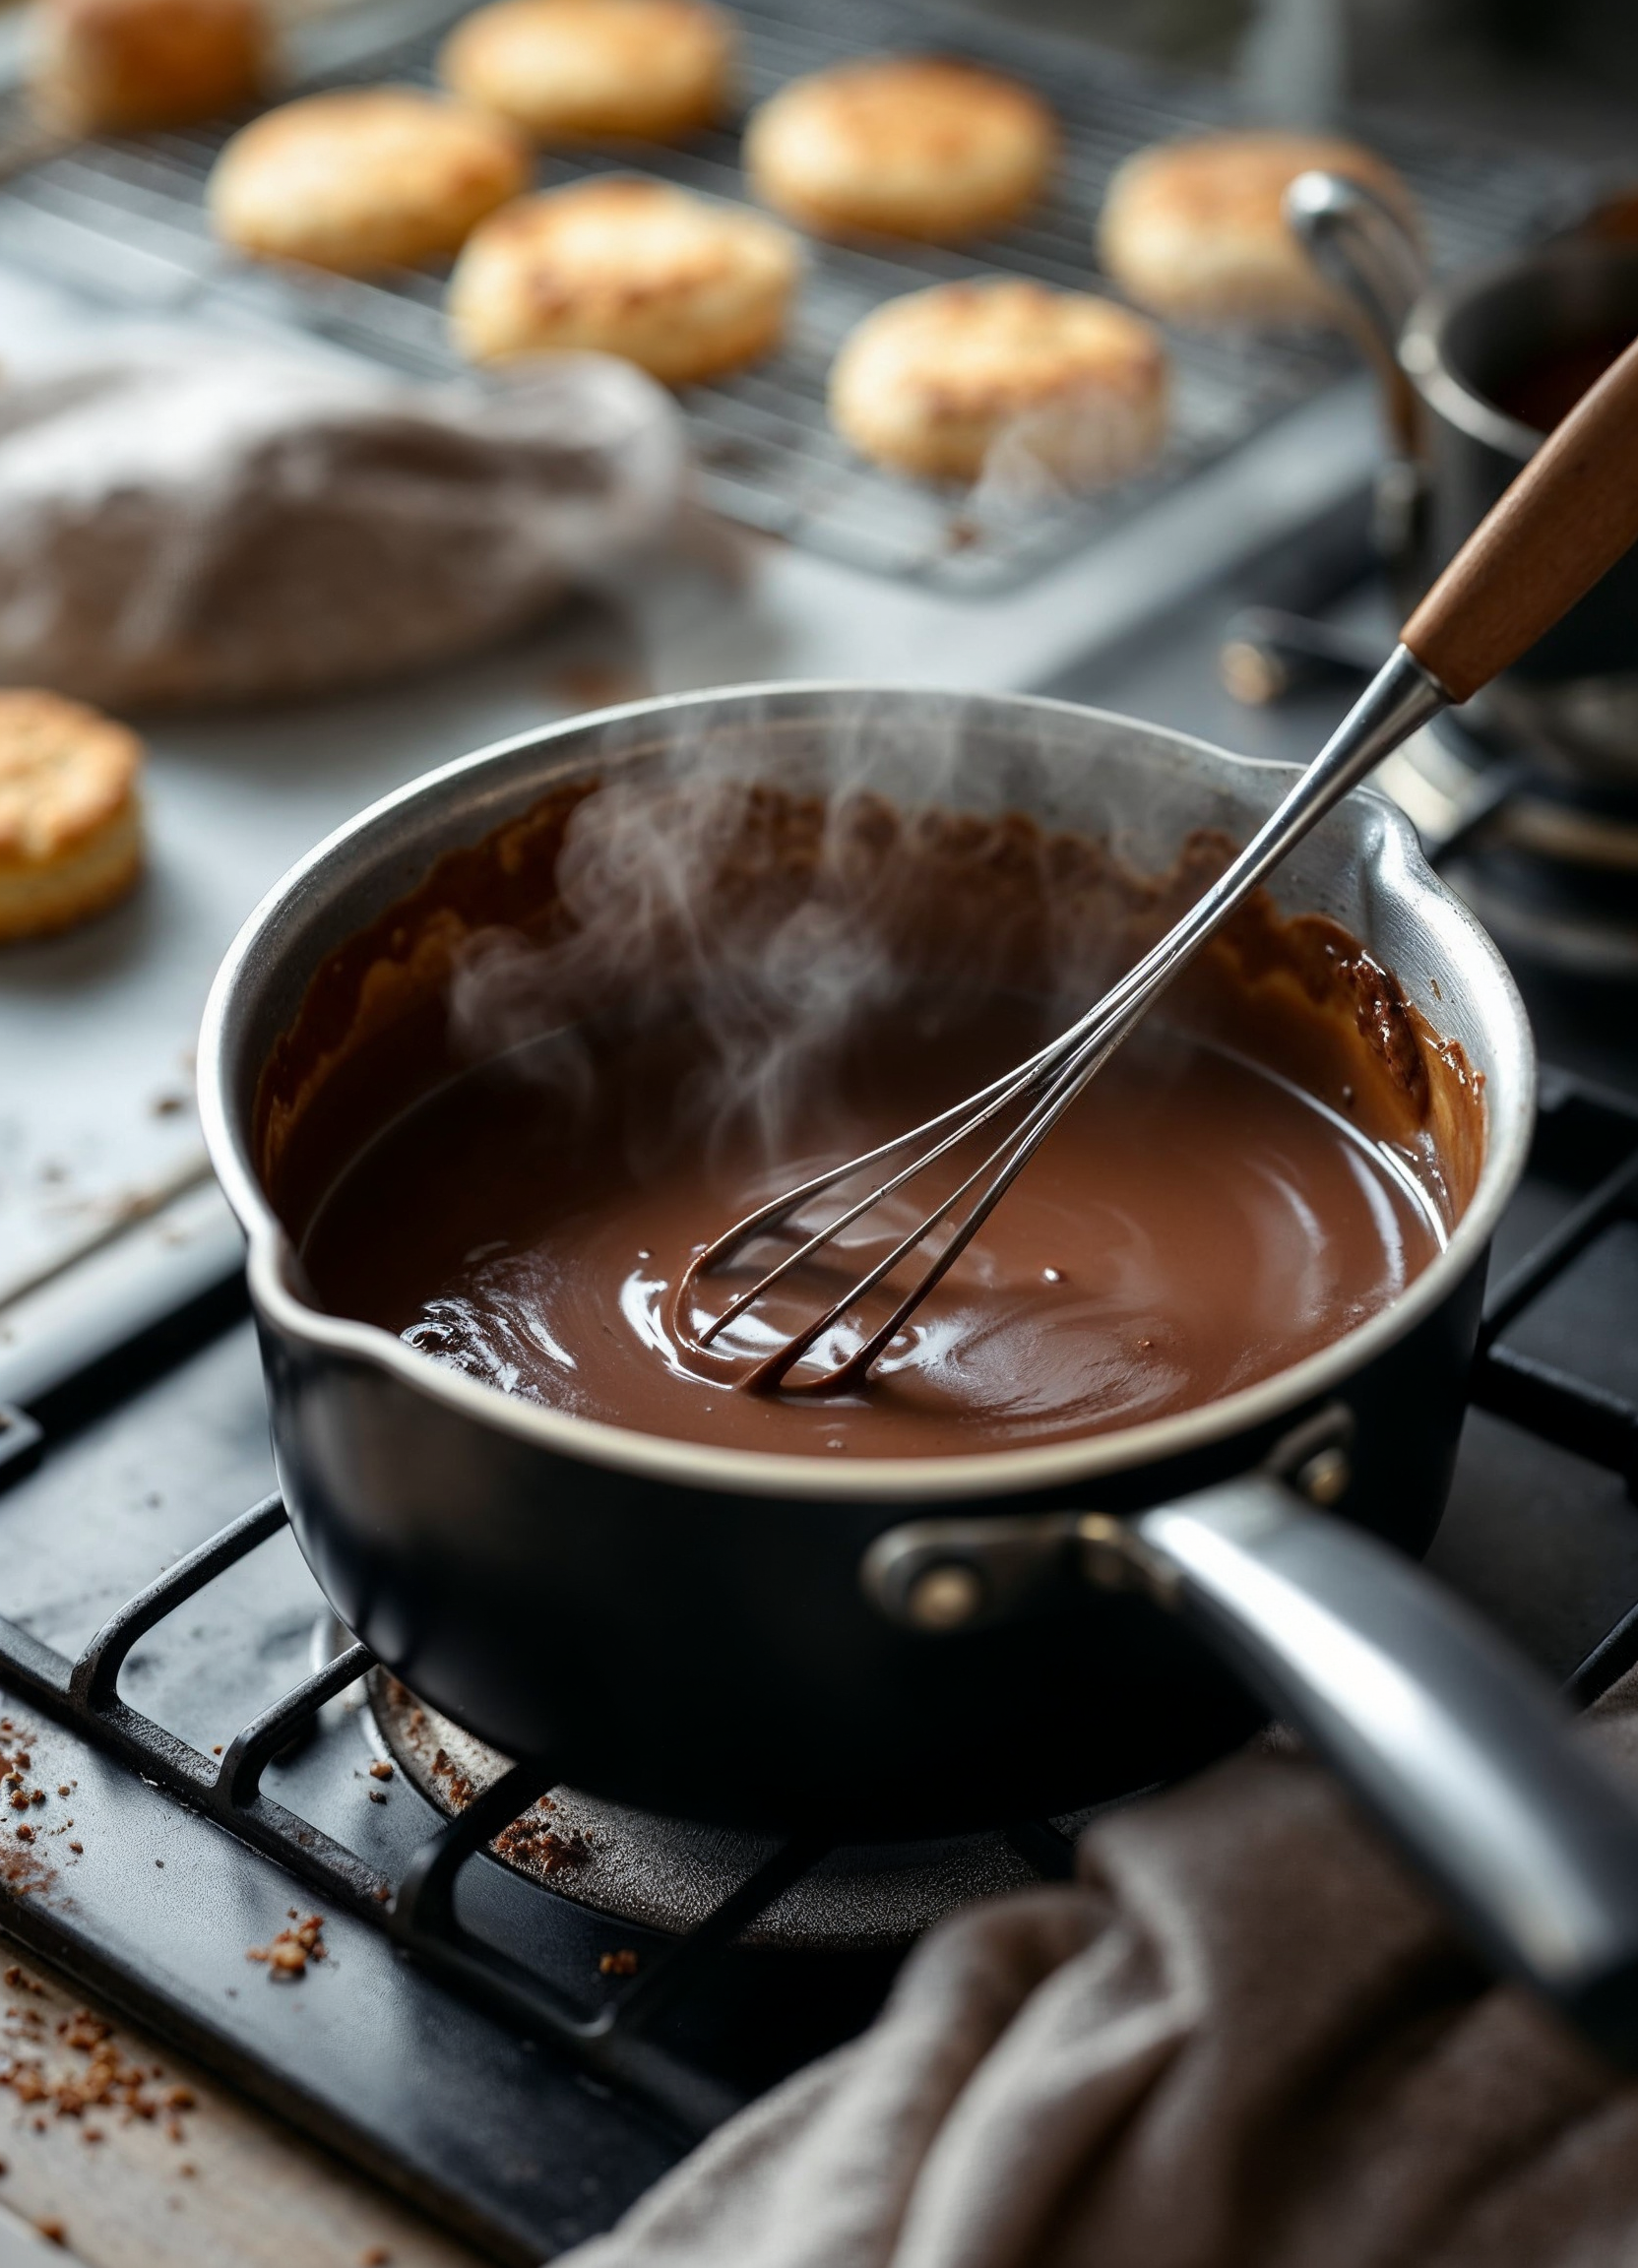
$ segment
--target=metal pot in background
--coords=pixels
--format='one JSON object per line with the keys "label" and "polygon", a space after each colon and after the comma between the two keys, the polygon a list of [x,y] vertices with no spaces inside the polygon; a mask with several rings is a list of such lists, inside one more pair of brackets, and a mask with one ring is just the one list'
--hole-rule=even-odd
{"label": "metal pot in background", "polygon": [[[1380,482],[1378,528],[1400,603],[1408,608],[1430,585],[1545,437],[1498,406],[1492,393],[1552,353],[1638,335],[1638,244],[1588,236],[1567,238],[1438,286],[1429,285],[1422,250],[1390,208],[1365,188],[1336,174],[1314,172],[1298,177],[1288,197],[1288,217],[1317,262],[1354,304],[1385,383],[1394,451]],[[1589,783],[1629,788],[1638,783],[1638,553],[1619,564],[1481,698],[1486,716],[1552,769]]]}

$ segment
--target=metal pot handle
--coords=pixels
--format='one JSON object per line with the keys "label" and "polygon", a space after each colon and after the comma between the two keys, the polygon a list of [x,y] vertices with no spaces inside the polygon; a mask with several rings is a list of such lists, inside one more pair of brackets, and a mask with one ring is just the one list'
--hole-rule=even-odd
{"label": "metal pot handle", "polygon": [[1276,1475],[1262,1472],[1126,1519],[1077,1513],[910,1523],[876,1538],[860,1569],[865,1593],[889,1618],[929,1633],[960,1631],[1010,1615],[1070,1570],[1099,1588],[1138,1589],[1194,1624],[1219,1654],[1328,1761],[1433,1886],[1491,1962],[1544,1995],[1607,2057],[1638,2070],[1638,1808],[1571,1732],[1572,1719],[1544,1681],[1467,1608],[1406,1558],[1361,1530],[1318,1511]]}
{"label": "metal pot handle", "polygon": [[1324,277],[1339,290],[1358,320],[1358,335],[1378,373],[1396,448],[1405,458],[1415,454],[1415,397],[1399,359],[1399,346],[1410,313],[1430,281],[1422,248],[1395,208],[1367,186],[1337,173],[1314,169],[1298,175],[1285,192],[1285,219]]}

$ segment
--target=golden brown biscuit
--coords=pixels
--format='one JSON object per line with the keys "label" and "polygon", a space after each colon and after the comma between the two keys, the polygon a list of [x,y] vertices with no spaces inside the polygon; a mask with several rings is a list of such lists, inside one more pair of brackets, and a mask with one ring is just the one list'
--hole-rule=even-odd
{"label": "golden brown biscuit", "polygon": [[1342,303],[1284,221],[1281,199],[1292,178],[1311,167],[1336,171],[1378,191],[1414,223],[1414,208],[1404,183],[1386,162],[1353,142],[1329,137],[1278,132],[1217,133],[1142,150],[1120,166],[1109,184],[1100,222],[1100,252],[1106,274],[1134,299],[1162,315],[1199,323],[1335,322]]}
{"label": "golden brown biscuit", "polygon": [[726,105],[734,35],[728,19],[704,0],[495,0],[463,21],[442,46],[439,74],[456,94],[508,119],[541,143],[572,142],[604,138],[671,140],[713,122]]}
{"label": "golden brown biscuit", "polygon": [[479,361],[567,348],[593,348],[623,356],[672,385],[702,379],[754,359],[778,345],[800,264],[795,244],[784,229],[757,215],[652,180],[605,176],[518,201],[475,229],[453,274],[448,304],[450,322],[461,350]]}
{"label": "golden brown biscuit", "polygon": [[345,274],[361,275],[457,250],[477,220],[519,193],[528,183],[532,161],[522,138],[507,123],[467,105],[401,86],[322,93],[287,103],[255,120],[227,142],[211,175],[207,201],[220,237],[251,255],[296,261]]}
{"label": "golden brown biscuit", "polygon": [[942,285],[889,301],[870,314],[846,341],[832,369],[829,398],[833,423],[861,453],[893,469],[932,477],[972,480],[1006,452],[1005,472],[1042,472],[1066,485],[1087,489],[1122,477],[1153,457],[1166,437],[1167,365],[1163,344],[1150,323],[1105,300],[1011,279]]}
{"label": "golden brown biscuit", "polygon": [[96,914],[127,892],[139,874],[142,861],[141,817],[137,791],[143,745],[131,731],[93,709],[44,690],[0,690],[0,941],[41,935]]}
{"label": "golden brown biscuit", "polygon": [[259,0],[38,0],[30,87],[34,110],[50,123],[76,135],[185,125],[240,108],[258,96],[267,73],[271,46]]}
{"label": "golden brown biscuit", "polygon": [[793,82],[756,110],[745,133],[744,154],[750,185],[762,200],[819,235],[873,231],[937,242],[958,241],[1001,227],[1039,196],[1053,160],[1057,136],[1050,112],[1033,93],[1003,78],[957,61],[907,56],[850,63]]}

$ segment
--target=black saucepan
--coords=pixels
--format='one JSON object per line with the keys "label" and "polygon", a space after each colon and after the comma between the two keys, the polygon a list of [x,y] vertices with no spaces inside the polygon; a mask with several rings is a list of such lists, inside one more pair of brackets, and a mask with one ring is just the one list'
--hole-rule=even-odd
{"label": "black saucepan", "polygon": [[1384,1312],[1283,1373],[1184,1415],[1067,1444],[940,1460],[822,1461],[673,1443],[538,1408],[443,1366],[379,1329],[318,1308],[264,1183],[257,1093],[299,1011],[360,982],[349,940],[384,938],[368,997],[385,1021],[443,875],[457,898],[476,869],[458,857],[570,784],[660,779],[701,751],[788,789],[872,778],[893,795],[934,778],[940,802],[1109,838],[1152,870],[1202,821],[1243,838],[1270,809],[1291,775],[1129,721],[1052,702],[792,685],[643,703],[524,735],[431,773],[355,819],[296,867],[253,914],[222,967],[205,1020],[200,1074],[210,1151],[246,1232],[279,1472],[297,1540],[340,1617],[417,1692],[494,1745],[605,1795],[670,1812],[751,1823],[900,1835],[1062,1811],[1176,1775],[1240,1740],[1272,1704],[1323,1747],[1498,1958],[1624,2051],[1638,1936],[1638,1823],[1573,1743],[1538,1680],[1411,1563],[1435,1530],[1454,1456],[1490,1235],[1523,1166],[1533,1112],[1533,1049],[1521,1003],[1491,943],[1422,862],[1408,823],[1374,794],[1350,796],[1281,870],[1278,901],[1333,915],[1369,949],[1483,1079],[1483,1164],[1444,1250]]}

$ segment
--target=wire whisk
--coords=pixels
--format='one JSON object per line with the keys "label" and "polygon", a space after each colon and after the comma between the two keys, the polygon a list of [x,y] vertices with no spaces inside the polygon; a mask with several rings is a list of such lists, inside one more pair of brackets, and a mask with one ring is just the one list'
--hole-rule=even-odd
{"label": "wire whisk", "polygon": [[[700,1252],[680,1278],[671,1315],[679,1337],[703,1348],[859,1220],[1016,1103],[1023,1114],[975,1169],[823,1312],[755,1363],[738,1382],[748,1389],[837,1392],[858,1384],[963,1252],[1056,1122],[1183,967],[1339,798],[1446,705],[1465,701],[1535,645],[1638,538],[1638,346],[1635,341],[1552,432],[1439,577],[1405,626],[1401,642],[1315,759],[1222,876],[1155,946],[1063,1036],[978,1093],[886,1144],[814,1176],[748,1215]],[[696,1333],[684,1326],[700,1281],[813,1198],[910,1150],[911,1159],[808,1236]],[[805,1354],[947,1223],[950,1230],[888,1316],[847,1358],[804,1378],[790,1376]]]}
{"label": "wire whisk", "polygon": [[[979,1163],[842,1293],[770,1354],[753,1362],[737,1382],[747,1390],[836,1393],[857,1386],[963,1252],[1060,1118],[1142,1019],[1155,999],[1293,845],[1351,786],[1444,705],[1450,697],[1403,646],[1393,656],[1319,757],[1228,869],[1175,925],[1070,1029],[986,1087],[882,1145],[814,1175],[742,1218],[695,1256],[678,1283],[672,1310],[679,1337],[707,1349],[731,1325],[860,1220],[1011,1110],[1019,1112]],[[758,1236],[778,1228],[813,1199],[908,1152],[909,1159],[804,1238],[699,1329],[685,1323],[703,1279],[722,1269]],[[791,1376],[803,1357],[942,1228],[946,1230],[927,1263],[885,1317],[846,1358],[808,1376]]]}

